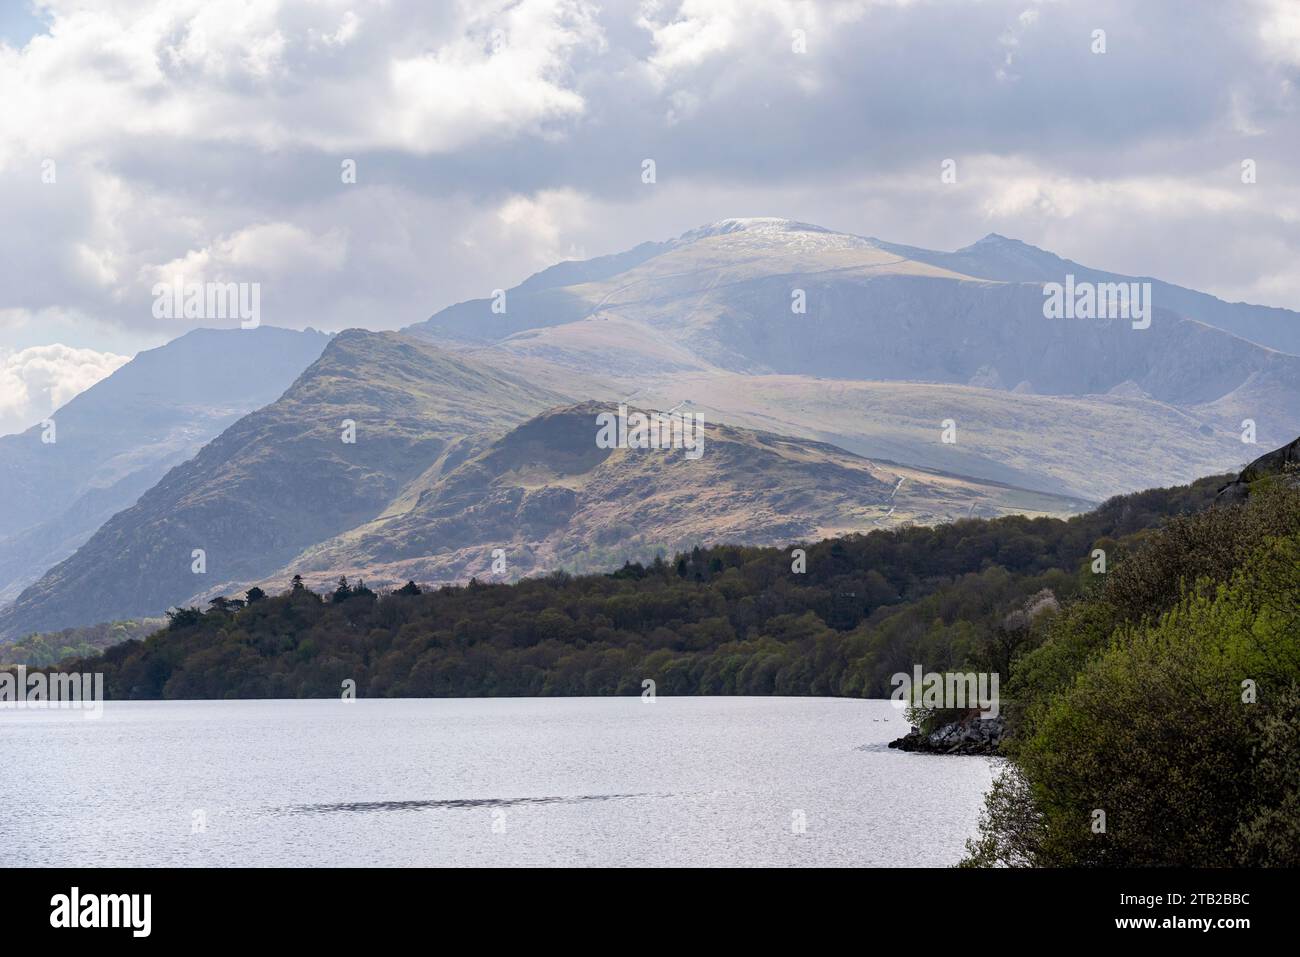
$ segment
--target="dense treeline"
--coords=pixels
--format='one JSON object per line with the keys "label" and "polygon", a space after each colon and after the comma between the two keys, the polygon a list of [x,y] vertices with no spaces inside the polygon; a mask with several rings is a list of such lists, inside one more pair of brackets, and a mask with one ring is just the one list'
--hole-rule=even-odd
{"label": "dense treeline", "polygon": [[979,840],[970,843],[968,864],[1024,866],[1300,866],[1300,494],[1292,481],[1274,477],[1255,484],[1246,505],[1218,508],[1176,520],[1157,532],[1098,590],[1072,603],[1046,626],[1042,643],[1019,660],[1008,689],[1014,705],[1011,762],[988,797]]}
{"label": "dense treeline", "polygon": [[1124,495],[1069,521],[1012,517],[874,532],[807,546],[806,570],[798,574],[790,549],[717,546],[603,575],[576,577],[561,573],[508,585],[479,583],[421,591],[413,585],[386,596],[346,584],[333,594],[320,596],[298,585],[280,596],[216,602],[209,611],[179,609],[167,629],[144,641],[130,641],[70,667],[105,672],[109,697],[157,698],[336,696],[349,678],[360,696],[598,695],[639,693],[646,678],[663,694],[762,694],[884,696],[890,674],[920,663],[930,670],[974,666],[1008,675],[1017,657],[1035,645],[1049,616],[1016,614],[1021,607],[1046,608],[1094,589],[1103,577],[1092,572],[1093,549],[1103,548],[1112,567],[1168,518],[1204,508],[1221,479],[1206,479],[1189,486]]}
{"label": "dense treeline", "polygon": [[167,622],[165,618],[143,618],[117,621],[71,628],[55,632],[31,635],[10,644],[0,646],[0,664],[20,664],[35,667],[44,667],[72,657],[88,657],[131,639],[142,639],[155,632]]}

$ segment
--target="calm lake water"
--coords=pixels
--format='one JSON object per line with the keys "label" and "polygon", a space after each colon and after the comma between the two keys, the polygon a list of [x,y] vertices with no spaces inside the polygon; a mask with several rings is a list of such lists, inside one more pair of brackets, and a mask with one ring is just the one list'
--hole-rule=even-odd
{"label": "calm lake water", "polygon": [[101,720],[87,720],[77,712],[0,711],[0,865],[294,865],[941,866],[956,863],[974,827],[996,763],[985,758],[909,755],[885,747],[908,726],[887,701],[805,698],[660,698],[652,704],[633,698],[145,702],[108,702]]}

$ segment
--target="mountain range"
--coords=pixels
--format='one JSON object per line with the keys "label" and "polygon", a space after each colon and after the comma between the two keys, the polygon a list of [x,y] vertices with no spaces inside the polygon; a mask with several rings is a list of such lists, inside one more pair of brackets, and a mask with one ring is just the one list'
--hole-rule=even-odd
{"label": "mountain range", "polygon": [[161,347],[141,352],[117,371],[69,401],[51,417],[55,427],[47,442],[44,426],[37,425],[19,434],[0,437],[0,498],[6,506],[0,513],[0,604],[11,600],[49,568],[70,555],[113,515],[131,505],[171,468],[188,460],[204,445],[242,417],[274,400],[321,352],[330,336],[313,330],[301,332],[265,326],[250,330],[195,330]]}
{"label": "mountain range", "polygon": [[[1244,419],[1252,419],[1257,444],[1278,445],[1300,432],[1299,314],[1223,301],[1152,279],[1152,321],[1047,319],[1043,283],[1131,281],[995,235],[952,253],[926,251],[782,219],[726,220],[612,256],[555,265],[496,297],[460,303],[398,333],[349,330],[334,337],[318,358],[265,344],[284,370],[297,361],[301,375],[274,391],[268,373],[256,403],[137,477],[76,541],[48,553],[51,566],[0,612],[0,638],[151,613],[300,573],[315,585],[345,574],[381,584],[521,576],[561,568],[584,571],[713,543],[783,544],[908,522],[932,524],[970,515],[1068,515],[1114,494],[1234,470],[1258,453],[1242,440]],[[705,417],[708,450],[703,458],[595,446],[594,416],[621,402],[645,409],[686,408]],[[0,459],[12,487],[28,477],[29,513],[50,507],[25,459]],[[16,533],[1,529],[0,565],[39,576],[42,560],[7,550]],[[143,430],[134,449],[128,410],[111,463],[152,448]],[[105,417],[115,414],[99,386],[73,400]],[[106,482],[111,468],[87,459],[85,481]],[[494,572],[493,550],[502,549],[507,571]],[[57,414],[61,443],[71,403]]]}
{"label": "mountain range", "polygon": [[[862,454],[1097,500],[1145,485],[1181,482],[1242,464],[1255,450],[1242,443],[1243,420],[1252,419],[1258,445],[1280,445],[1300,430],[1300,358],[1261,343],[1291,343],[1300,328],[1300,313],[1229,304],[1169,284],[1153,283],[1151,327],[1136,330],[1128,320],[1053,320],[1044,317],[1044,281],[1129,279],[1090,269],[994,235],[955,253],[930,253],[783,219],[728,220],[623,254],[546,270],[504,294],[505,313],[494,313],[492,298],[456,304],[407,331],[491,361],[532,368],[535,376],[587,379],[587,391],[606,389],[635,393],[642,402],[671,405],[688,398],[718,419],[828,441]],[[955,444],[936,441],[945,418],[959,427]],[[1234,334],[1224,326],[1262,332],[1258,342]]]}
{"label": "mountain range", "polygon": [[430,468],[442,467],[472,454],[483,435],[501,431],[565,397],[395,333],[348,330],[336,335],[325,350],[276,401],[236,422],[184,463],[173,468],[131,506],[113,516],[70,557],[56,565],[0,613],[0,633],[14,634],[63,628],[87,622],[136,617],[259,579],[310,545],[377,517],[407,483]]}

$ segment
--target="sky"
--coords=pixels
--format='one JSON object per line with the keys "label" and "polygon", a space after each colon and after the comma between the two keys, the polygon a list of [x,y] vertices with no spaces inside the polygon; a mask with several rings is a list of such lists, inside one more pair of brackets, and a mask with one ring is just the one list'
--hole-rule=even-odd
{"label": "sky", "polygon": [[[153,292],[160,281],[258,284],[261,323],[297,328],[400,328],[463,299],[489,296],[560,260],[605,255],[728,217],[779,216],[900,243],[952,250],[997,231],[1094,267],[1162,278],[1227,298],[1300,309],[1300,2],[1293,0],[1059,0],[822,0],[656,0],[602,3],[579,0],[371,0],[95,0],[0,0],[0,433],[30,424],[131,357],[210,321],[158,317]],[[644,161],[654,160],[655,182],[644,182]]]}

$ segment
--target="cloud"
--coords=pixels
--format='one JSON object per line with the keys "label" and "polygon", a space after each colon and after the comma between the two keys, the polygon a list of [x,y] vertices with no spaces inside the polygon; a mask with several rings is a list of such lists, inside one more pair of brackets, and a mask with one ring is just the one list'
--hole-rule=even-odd
{"label": "cloud", "polygon": [[28,348],[15,352],[0,351],[0,435],[18,432],[41,420],[75,396],[104,378],[128,361],[131,357],[55,344]]}
{"label": "cloud", "polygon": [[420,153],[439,152],[466,147],[489,137],[543,132],[548,121],[580,117],[585,109],[584,96],[564,85],[572,52],[581,48],[599,49],[602,40],[591,9],[584,3],[553,3],[525,0],[506,9],[480,8],[460,25],[461,35],[432,53],[392,59],[387,68],[389,88],[376,124],[365,140],[351,144],[365,148],[380,144]]}
{"label": "cloud", "polygon": [[154,269],[153,281],[169,281],[174,275],[181,275],[189,281],[204,282],[251,281],[303,271],[319,272],[337,270],[346,259],[347,242],[343,230],[335,227],[319,235],[294,224],[278,222],[253,225],[228,236],[218,237],[209,245]]}
{"label": "cloud", "polygon": [[1258,10],[1258,34],[1261,42],[1270,56],[1293,65],[1300,65],[1300,8],[1291,0],[1254,0]]}
{"label": "cloud", "polygon": [[[0,231],[0,313],[93,317],[96,332],[118,328],[123,352],[178,335],[188,323],[152,317],[150,287],[180,269],[195,280],[261,282],[264,322],[323,328],[402,326],[456,301],[512,284],[559,258],[610,253],[724,217],[777,214],[901,242],[952,249],[995,229],[1079,260],[1299,307],[1289,264],[1300,254],[1293,158],[1300,150],[1299,32],[1291,0],[1186,7],[1182,0],[945,3],[934,0],[464,0],[435,5],[406,0],[359,5],[346,0],[129,0],[109,6],[87,0],[49,0],[41,5],[47,28],[19,46],[0,44],[0,205],[11,228]],[[1257,161],[1258,182],[1242,185],[1238,168],[1246,157]],[[50,326],[44,341],[73,341],[67,323]],[[940,183],[939,164],[955,159],[958,183]],[[656,160],[657,183],[640,182],[643,159]],[[1107,30],[1107,53],[1092,53],[1092,32]],[[356,163],[355,184],[340,177],[344,161]],[[25,323],[23,344],[34,344],[36,323]]]}
{"label": "cloud", "polygon": [[271,150],[305,148],[333,150],[399,149],[422,154],[463,148],[489,138],[541,131],[547,122],[583,113],[584,97],[567,85],[569,61],[579,49],[599,50],[603,40],[591,6],[582,0],[489,0],[434,9],[413,0],[378,5],[361,18],[341,0],[306,3],[248,3],[243,0],[170,0],[105,7],[80,0],[47,0],[52,28],[19,50],[0,46],[0,87],[7,91],[6,110],[0,116],[0,163],[25,155],[66,155],[100,148],[129,137],[180,137],[198,142],[223,142]]}
{"label": "cloud", "polygon": [[685,72],[721,57],[742,61],[757,52],[794,53],[793,32],[798,29],[813,50],[819,45],[834,45],[834,31],[863,21],[873,7],[907,7],[912,0],[742,0],[681,0],[676,4],[648,0],[641,4],[636,23],[650,34],[654,50],[645,62],[662,75]]}

